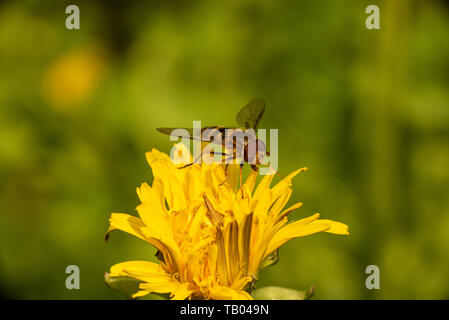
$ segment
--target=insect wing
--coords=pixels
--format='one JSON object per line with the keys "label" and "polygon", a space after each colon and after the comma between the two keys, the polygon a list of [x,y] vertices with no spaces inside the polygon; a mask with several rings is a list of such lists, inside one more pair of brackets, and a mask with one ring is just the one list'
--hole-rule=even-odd
{"label": "insect wing", "polygon": [[217,127],[205,127],[201,129],[201,132],[197,132],[195,136],[193,128],[169,128],[165,127],[156,129],[157,131],[167,135],[171,135],[187,139],[203,141],[204,142],[209,142],[220,145],[223,143],[224,135],[226,130],[231,128],[220,127],[216,126]]}
{"label": "insect wing", "polygon": [[156,128],[157,131],[164,134],[172,136],[171,135],[173,134],[173,136],[179,137],[187,139],[194,139],[194,133],[192,128],[172,128],[165,127],[161,128]]}
{"label": "insect wing", "polygon": [[262,99],[258,98],[250,102],[240,110],[236,117],[237,124],[241,127],[247,129],[251,128],[256,130],[258,126],[265,110],[265,103]]}

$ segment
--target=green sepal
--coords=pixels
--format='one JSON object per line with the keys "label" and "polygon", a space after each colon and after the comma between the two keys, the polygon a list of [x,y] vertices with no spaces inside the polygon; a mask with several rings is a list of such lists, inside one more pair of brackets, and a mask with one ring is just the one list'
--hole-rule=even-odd
{"label": "green sepal", "polygon": [[313,296],[315,289],[312,285],[309,290],[295,290],[281,287],[271,286],[261,288],[257,289],[251,294],[255,300],[304,300],[309,299]]}
{"label": "green sepal", "polygon": [[261,269],[265,268],[269,266],[275,265],[279,260],[279,249],[274,250],[271,254],[266,257],[261,266]]}
{"label": "green sepal", "polygon": [[138,292],[139,290],[139,285],[141,281],[138,280],[130,277],[110,277],[108,272],[105,272],[104,276],[106,285],[111,288],[120,291],[122,291],[125,295],[127,299],[132,299],[132,295]]}
{"label": "green sepal", "polygon": [[[127,299],[133,299],[131,296],[139,291],[139,285],[141,281],[130,277],[126,277],[122,276],[118,277],[110,277],[108,272],[105,272],[104,276],[106,285],[111,288],[120,291],[122,291]],[[149,300],[169,300],[169,294],[151,293],[140,297],[136,299]]]}

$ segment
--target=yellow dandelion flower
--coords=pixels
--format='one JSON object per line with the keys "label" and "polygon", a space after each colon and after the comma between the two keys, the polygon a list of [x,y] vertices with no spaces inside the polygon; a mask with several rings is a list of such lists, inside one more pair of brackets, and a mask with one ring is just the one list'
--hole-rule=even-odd
{"label": "yellow dandelion flower", "polygon": [[152,293],[169,293],[172,299],[253,299],[249,293],[260,269],[277,257],[278,248],[292,239],[320,232],[327,232],[337,234],[348,234],[348,227],[343,223],[322,219],[316,214],[292,223],[287,223],[287,215],[303,204],[297,203],[288,208],[284,209],[292,194],[291,179],[307,168],[298,169],[284,178],[274,186],[270,187],[274,175],[266,175],[256,187],[257,172],[251,172],[240,190],[235,190],[226,174],[224,164],[197,164],[181,169],[171,161],[168,155],[154,149],[146,154],[147,160],[153,171],[154,179],[152,186],[144,183],[136,190],[141,202],[137,209],[140,218],[122,213],[111,213],[109,232],[118,229],[124,231],[148,242],[158,250],[159,263],[144,261],[130,261],[117,264],[111,267],[109,277],[130,277],[140,281],[139,291],[132,296],[137,297]]}

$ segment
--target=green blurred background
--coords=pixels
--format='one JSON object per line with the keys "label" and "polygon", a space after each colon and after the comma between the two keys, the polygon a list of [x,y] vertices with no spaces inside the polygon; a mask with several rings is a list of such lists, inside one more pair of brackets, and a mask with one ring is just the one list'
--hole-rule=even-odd
{"label": "green blurred background", "polygon": [[[122,294],[104,286],[103,273],[114,263],[136,259],[153,259],[154,249],[141,240],[117,231],[106,244],[103,239],[111,212],[133,212],[138,200],[134,189],[143,181],[151,182],[152,176],[143,154],[154,147],[169,153],[169,139],[154,130],[160,126],[190,126],[195,119],[209,125],[235,125],[236,111],[254,97],[263,97],[268,104],[261,128],[279,128],[279,171],[284,174],[306,165],[310,171],[294,179],[294,199],[305,204],[292,218],[298,219],[318,211],[324,217],[348,223],[351,233],[349,237],[321,234],[295,240],[282,247],[278,265],[262,270],[260,285],[278,285],[301,290],[316,285],[315,299],[449,299],[449,3],[442,1],[395,0],[345,1],[326,0],[312,1],[45,1],[0,1],[0,295],[5,298],[46,299],[121,299]],[[65,7],[71,3],[80,6],[81,30],[65,29]],[[81,269],[81,290],[65,289],[65,268],[73,263]],[[365,8],[370,4],[379,5],[381,30],[365,29]],[[371,264],[380,266],[380,290],[365,289],[365,267]]]}

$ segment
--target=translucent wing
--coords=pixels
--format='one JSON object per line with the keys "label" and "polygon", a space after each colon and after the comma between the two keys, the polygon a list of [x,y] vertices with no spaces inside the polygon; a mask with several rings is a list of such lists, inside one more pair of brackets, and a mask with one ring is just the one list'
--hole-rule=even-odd
{"label": "translucent wing", "polygon": [[[223,137],[226,129],[238,129],[236,128],[232,128],[220,127],[216,126],[214,127],[205,127],[201,129],[201,134],[194,135],[194,131],[193,128],[167,128],[169,127],[156,128],[157,131],[167,135],[173,135],[177,137],[181,137],[183,139],[189,139],[199,141],[201,141],[202,147],[203,148],[208,144],[220,145],[225,149],[225,141]],[[222,155],[229,155],[228,153],[222,152],[214,152],[215,155],[219,154]],[[172,131],[176,130],[176,132]]]}
{"label": "translucent wing", "polygon": [[[172,135],[172,132],[176,136],[182,138],[201,141],[206,142],[211,142],[215,144],[222,144],[224,141],[225,133],[227,129],[236,129],[236,128],[216,126],[212,127],[206,127],[202,128],[200,134],[194,135],[193,128],[170,128],[166,127],[160,128],[156,128],[157,131],[167,135]],[[214,137],[214,135],[221,135],[218,137]],[[172,131],[177,130],[176,133]]]}
{"label": "translucent wing", "polygon": [[241,109],[237,115],[236,120],[239,126],[247,129],[251,128],[256,130],[264,113],[265,107],[265,103],[262,99],[258,98],[253,100]]}
{"label": "translucent wing", "polygon": [[[157,131],[167,135],[171,135],[174,130],[176,130],[180,129],[179,132],[180,134],[177,133],[176,136],[177,136],[188,139],[193,139],[194,136],[192,128],[172,128],[165,127],[161,128],[156,128]],[[181,130],[185,130],[183,134]]]}

